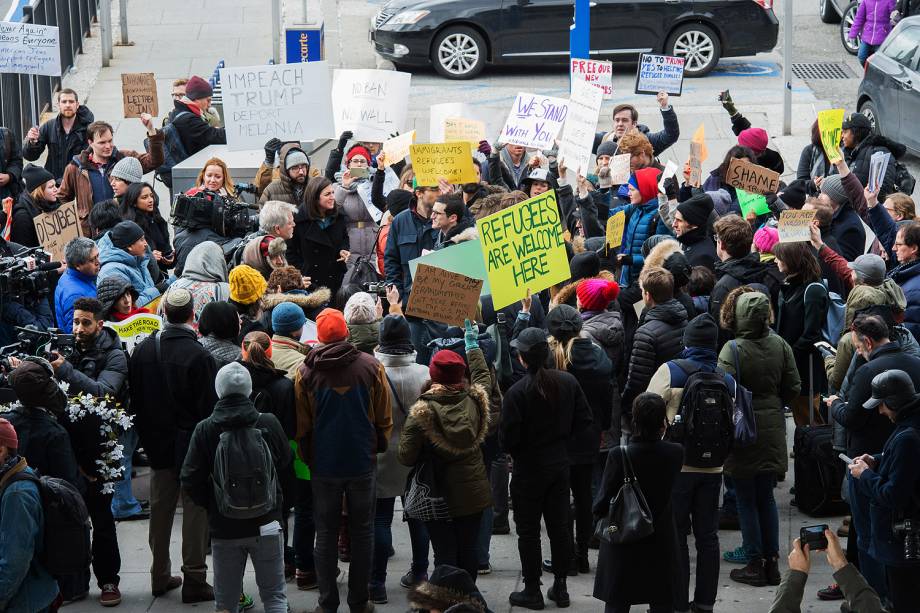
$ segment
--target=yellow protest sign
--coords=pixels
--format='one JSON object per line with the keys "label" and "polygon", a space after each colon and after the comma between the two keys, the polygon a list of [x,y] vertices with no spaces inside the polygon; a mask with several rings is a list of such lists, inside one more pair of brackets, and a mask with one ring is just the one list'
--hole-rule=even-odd
{"label": "yellow protest sign", "polygon": [[621,211],[608,218],[606,226],[606,239],[608,247],[615,249],[621,245],[625,226],[625,211]]}
{"label": "yellow protest sign", "polygon": [[828,110],[824,110],[818,113],[818,125],[822,144],[829,161],[835,163],[841,159],[840,146],[843,119],[845,113],[844,109],[832,109]]}
{"label": "yellow protest sign", "polygon": [[463,141],[470,142],[472,147],[477,147],[479,142],[486,139],[485,134],[485,122],[457,117],[451,117],[444,120],[444,140],[447,142]]}
{"label": "yellow protest sign", "polygon": [[476,183],[478,179],[473,164],[470,142],[454,142],[452,143],[426,144],[415,144],[410,146],[410,156],[417,184],[421,186],[437,186],[439,178],[444,178],[451,184]]}
{"label": "yellow protest sign", "polygon": [[130,354],[136,345],[155,332],[162,330],[163,326],[163,321],[160,315],[139,313],[127,318],[121,322],[106,322],[105,326],[114,330],[118,336],[122,345],[122,348]]}
{"label": "yellow protest sign", "polygon": [[563,238],[564,234],[555,191],[551,190],[502,211],[478,220],[477,227],[481,239],[483,256],[492,292],[494,308],[499,309],[522,299],[529,291],[533,294],[567,279],[571,276]]}

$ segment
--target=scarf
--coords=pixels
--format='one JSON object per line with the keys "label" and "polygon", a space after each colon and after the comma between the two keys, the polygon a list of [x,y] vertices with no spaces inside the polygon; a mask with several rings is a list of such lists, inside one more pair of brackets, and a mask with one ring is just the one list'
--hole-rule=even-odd
{"label": "scarf", "polygon": [[112,311],[111,316],[114,320],[120,322],[125,320],[137,314],[149,314],[151,311],[144,307],[133,307],[126,315],[117,311]]}
{"label": "scarf", "polygon": [[0,467],[0,478],[13,468],[19,463],[21,459],[19,455],[11,455]]}

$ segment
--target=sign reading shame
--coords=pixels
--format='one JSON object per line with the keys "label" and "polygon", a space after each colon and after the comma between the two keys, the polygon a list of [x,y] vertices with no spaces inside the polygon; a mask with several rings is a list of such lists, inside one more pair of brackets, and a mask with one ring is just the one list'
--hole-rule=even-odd
{"label": "sign reading shame", "polygon": [[566,120],[569,110],[569,100],[527,93],[518,93],[500,135],[498,142],[512,144],[541,149],[551,149],[554,141]]}
{"label": "sign reading shame", "polygon": [[423,263],[419,263],[415,272],[406,310],[407,315],[440,322],[450,325],[462,326],[465,319],[475,320],[483,281]]}
{"label": "sign reading shame", "polygon": [[733,158],[727,168],[725,182],[732,186],[750,193],[765,194],[775,193],[779,187],[779,173],[744,160]]}
{"label": "sign reading shame", "polygon": [[51,76],[61,76],[59,36],[59,28],[55,26],[0,21],[0,73],[15,73]]}
{"label": "sign reading shame", "polygon": [[34,216],[33,221],[39,242],[43,249],[50,254],[53,261],[64,261],[64,249],[67,243],[80,235],[80,225],[75,200],[60,206],[57,210]]}
{"label": "sign reading shame", "polygon": [[389,70],[357,69],[335,70],[332,88],[332,96],[336,135],[350,130],[356,140],[375,142],[384,142],[394,134],[403,131],[409,104],[409,95],[411,74]]}
{"label": "sign reading shame", "polygon": [[124,118],[131,118],[139,117],[144,113],[148,113],[153,116],[158,116],[158,105],[156,84],[154,73],[125,73],[121,74],[123,96]]}
{"label": "sign reading shame", "polygon": [[331,89],[328,67],[325,62],[306,63],[225,68],[220,71],[228,148],[232,150],[262,149],[267,139],[278,138],[283,141],[306,141],[335,136],[332,118]]}

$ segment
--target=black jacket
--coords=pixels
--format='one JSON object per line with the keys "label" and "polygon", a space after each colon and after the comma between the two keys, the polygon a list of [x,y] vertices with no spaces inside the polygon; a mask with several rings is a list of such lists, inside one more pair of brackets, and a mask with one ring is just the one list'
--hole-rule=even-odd
{"label": "black jacket", "polygon": [[[11,174],[11,180],[5,185],[0,188],[0,200],[10,197],[16,198],[22,189],[21,177],[23,169],[23,158],[19,143],[9,128],[0,127],[0,173]],[[2,216],[5,223],[5,215]]]}
{"label": "black jacket", "polygon": [[295,392],[293,380],[286,377],[287,373],[283,370],[264,367],[245,361],[239,361],[249,371],[252,381],[252,392],[250,399],[260,412],[273,414],[279,421],[288,439],[294,439],[296,434]]}
{"label": "black jacket", "polygon": [[341,285],[346,269],[346,263],[338,261],[340,250],[349,250],[349,240],[345,216],[337,212],[331,225],[323,229],[317,220],[311,219],[302,204],[294,216],[295,227],[293,236],[288,242],[287,258],[290,265],[297,267],[303,275],[311,278],[314,287],[326,287],[335,295]]}
{"label": "black jacket", "polygon": [[[764,264],[757,253],[750,253],[741,258],[733,258],[715,264],[714,271],[718,279],[710,295],[710,314],[719,322],[722,304],[729,293],[734,289],[742,285],[757,284],[763,284],[770,292],[771,304],[776,305],[778,297],[781,280],[774,278],[769,274],[768,265]],[[720,337],[720,345],[731,336],[724,338]]]}
{"label": "black jacket", "polygon": [[826,385],[826,372],[819,355],[814,347],[814,343],[823,339],[822,330],[828,307],[828,294],[818,287],[804,284],[797,278],[791,278],[783,285],[776,313],[776,332],[791,346],[801,380],[801,395],[805,396],[809,395],[809,386],[815,394],[824,389]]}
{"label": "black jacket", "polygon": [[47,146],[48,153],[44,167],[60,182],[62,178],[66,167],[70,162],[72,158],[80,154],[87,146],[86,128],[94,121],[94,114],[85,106],[81,105],[78,108],[71,131],[67,134],[63,128],[60,114],[52,121],[47,121],[39,127],[39,140],[34,144],[25,139],[22,145],[22,156],[25,160],[34,161],[38,159]]}
{"label": "black jacket", "polygon": [[616,387],[612,363],[603,349],[587,338],[576,338],[573,343],[571,353],[571,361],[567,371],[576,378],[584,394],[591,412],[591,424],[575,434],[570,440],[569,449],[569,459],[571,464],[592,464],[597,460],[601,438],[601,430],[608,430],[611,425]]}
{"label": "black jacket", "polygon": [[[217,401],[212,414],[203,420],[195,427],[181,472],[182,486],[196,504],[207,509],[211,537],[221,539],[237,539],[260,535],[260,527],[273,521],[281,521],[285,501],[284,492],[293,482],[293,456],[287,438],[275,416],[258,412],[250,400],[236,393]],[[222,431],[253,426],[260,430],[270,450],[278,478],[277,504],[272,512],[257,518],[244,520],[227,518],[218,512],[214,496],[212,473],[217,448]]]}
{"label": "black jacket", "polygon": [[35,229],[34,218],[41,213],[45,213],[57,210],[60,206],[59,201],[49,202],[45,200],[36,203],[30,194],[24,191],[20,195],[12,211],[12,219],[10,231],[10,240],[26,247],[34,247],[39,246],[39,240]]}
{"label": "black jacket", "polygon": [[39,407],[20,407],[3,415],[8,419],[16,430],[19,443],[18,454],[28,459],[29,465],[43,475],[62,479],[79,488],[81,485],[75,453],[67,430],[49,411]]}
{"label": "black jacket", "polygon": [[177,99],[174,103],[174,110],[169,114],[170,122],[175,128],[188,156],[191,156],[212,144],[227,144],[225,128],[216,128],[209,125],[206,121],[202,119],[200,114],[190,109],[188,105]]}
{"label": "black jacket", "polygon": [[865,247],[866,237],[864,225],[858,214],[848,204],[840,207],[834,215],[832,222],[829,228],[829,233],[837,242],[840,249],[839,254],[852,263],[859,255],[865,254]]}
{"label": "black jacket", "polygon": [[[780,154],[774,150],[767,148],[753,161],[757,164],[765,167],[781,174],[784,174],[784,163]],[[733,133],[737,136],[743,131],[751,127],[750,121],[739,112],[731,117]]]}
{"label": "black jacket", "polygon": [[130,376],[131,406],[142,444],[154,469],[178,469],[182,464],[190,436],[198,422],[210,415],[216,400],[214,385],[217,368],[213,356],[198,342],[196,332],[188,326],[167,324],[160,338],[161,360],[156,359],[156,337],[147,338],[135,347],[130,359]]}
{"label": "black jacket", "polygon": [[639,321],[639,326],[634,334],[626,382],[623,394],[623,406],[626,411],[631,411],[632,402],[635,397],[646,390],[649,382],[660,365],[678,356],[683,349],[683,332],[688,322],[686,309],[677,300],[673,299],[658,305],[652,306],[645,311]]}
{"label": "black jacket", "polygon": [[852,173],[859,179],[863,186],[868,185],[868,181],[871,156],[877,152],[890,152],[891,156],[886,169],[878,197],[881,203],[890,193],[895,191],[894,181],[896,160],[906,154],[906,147],[881,135],[871,134],[851,149],[843,149],[844,157]]}
{"label": "black jacket", "polygon": [[55,376],[59,381],[65,381],[71,385],[68,393],[73,396],[82,392],[97,397],[109,396],[122,403],[127,397],[128,369],[128,360],[117,333],[109,327],[103,327],[92,347],[84,349],[77,344],[74,354],[57,369]]}
{"label": "black jacket", "polygon": [[682,244],[684,254],[691,266],[704,266],[712,271],[719,259],[716,253],[716,248],[712,236],[708,235],[705,227],[699,227],[685,233],[675,238]]}

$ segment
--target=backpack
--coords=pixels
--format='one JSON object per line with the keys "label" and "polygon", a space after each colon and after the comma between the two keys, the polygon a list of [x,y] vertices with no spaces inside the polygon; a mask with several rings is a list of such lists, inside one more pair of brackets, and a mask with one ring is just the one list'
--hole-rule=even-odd
{"label": "backpack", "polygon": [[893,181],[894,181],[894,191],[903,193],[908,195],[912,194],[915,187],[916,181],[915,179],[906,166],[900,161],[895,161]]}
{"label": "backpack", "polygon": [[715,468],[723,465],[731,450],[735,438],[733,417],[734,401],[722,371],[707,372],[694,362],[687,360],[673,360],[674,364],[688,375],[674,424],[668,428],[668,438],[684,445],[684,465],[700,468]]}
{"label": "backpack", "polygon": [[257,421],[252,425],[221,431],[214,459],[213,470],[213,492],[219,514],[232,519],[251,519],[263,516],[273,511],[277,503],[277,476],[271,452]]}
{"label": "backpack", "polygon": [[81,495],[76,488],[65,480],[21,471],[11,477],[6,486],[16,481],[28,480],[36,484],[41,499],[44,518],[43,527],[44,534],[42,551],[37,552],[38,558],[49,573],[56,576],[82,573],[89,568],[91,560],[90,519],[86,505]]}
{"label": "backpack", "polygon": [[839,341],[843,331],[845,319],[846,302],[838,293],[829,291],[824,283],[815,282],[808,285],[805,290],[805,295],[811,286],[820,286],[827,292],[829,300],[827,314],[822,327],[822,335],[824,340],[836,347]]}
{"label": "backpack", "polygon": [[[164,136],[164,162],[156,169],[156,174],[165,185],[172,188],[172,177],[171,172],[174,166],[189,157],[178,132],[174,124],[175,120],[184,115],[191,114],[191,111],[183,111],[173,116],[173,120],[165,125],[162,129]],[[149,139],[145,137],[144,142],[145,150],[150,151]]]}

